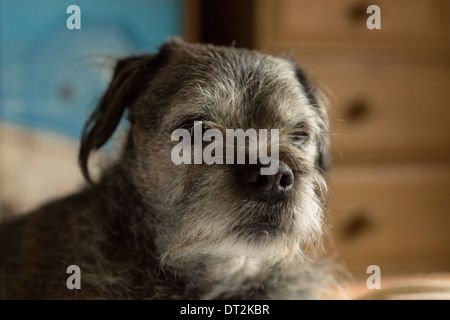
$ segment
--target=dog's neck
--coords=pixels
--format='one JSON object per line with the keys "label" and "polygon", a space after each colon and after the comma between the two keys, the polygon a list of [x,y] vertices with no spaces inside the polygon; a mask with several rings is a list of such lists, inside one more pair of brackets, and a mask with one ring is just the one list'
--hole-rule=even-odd
{"label": "dog's neck", "polygon": [[239,256],[211,262],[206,267],[206,273],[207,275],[205,284],[210,286],[201,297],[202,299],[233,298],[259,298],[264,295],[265,284],[272,279],[276,278],[276,275],[279,271],[278,266],[268,265],[260,259],[246,256]]}
{"label": "dog's neck", "polygon": [[255,299],[264,298],[266,295],[265,289],[271,282],[276,281],[276,277],[281,275],[278,266],[267,266],[258,259],[243,256],[230,258],[213,258],[205,256],[201,263],[191,264],[182,268],[164,268],[160,278],[163,286],[167,285],[172,286],[169,291],[174,293],[174,289],[178,290],[181,297],[186,296],[198,299],[238,299],[251,298]]}

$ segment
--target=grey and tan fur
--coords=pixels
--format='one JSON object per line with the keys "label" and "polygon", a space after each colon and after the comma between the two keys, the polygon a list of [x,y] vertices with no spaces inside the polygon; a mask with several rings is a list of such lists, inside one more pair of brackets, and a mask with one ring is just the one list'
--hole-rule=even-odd
{"label": "grey and tan fur", "polygon": [[[319,298],[329,276],[329,266],[320,262],[312,262],[306,255],[306,249],[320,245],[323,229],[323,213],[326,202],[328,157],[328,124],[326,112],[317,90],[307,81],[299,68],[291,61],[243,49],[186,43],[180,40],[173,40],[162,46],[159,53],[125,58],[118,62],[110,86],[85,126],[80,153],[82,171],[89,180],[87,162],[90,152],[101,147],[113,133],[126,109],[131,126],[121,159],[105,172],[99,182],[91,184],[78,193],[48,204],[33,212],[0,225],[0,298],[209,299],[288,299]],[[243,177],[250,169],[242,165],[173,165],[170,156],[175,143],[170,140],[172,131],[200,119],[217,128],[276,128],[280,130],[280,162],[293,178],[281,200],[273,201],[270,194],[258,198],[258,185]],[[78,265],[81,270],[81,290],[69,290],[66,286],[68,265]],[[296,140],[296,132],[301,132],[301,140]]]}

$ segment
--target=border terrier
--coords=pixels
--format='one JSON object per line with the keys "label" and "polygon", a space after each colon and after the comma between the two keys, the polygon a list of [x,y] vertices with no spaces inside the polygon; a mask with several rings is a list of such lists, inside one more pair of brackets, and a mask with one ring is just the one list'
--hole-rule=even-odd
{"label": "border terrier", "polygon": [[[0,227],[0,298],[7,299],[312,299],[320,298],[331,268],[320,259],[312,260],[309,254],[310,248],[320,248],[325,227],[324,217],[327,195],[327,173],[330,163],[327,111],[322,95],[293,61],[283,57],[275,57],[242,48],[186,43],[178,38],[163,44],[157,53],[123,58],[117,62],[111,82],[97,107],[86,122],[82,136],[79,157],[81,169],[88,183],[80,192],[50,203],[33,212],[4,222]],[[239,164],[221,163],[174,163],[171,154],[177,142],[170,138],[175,129],[184,129],[193,134],[194,123],[200,123],[203,131],[213,128],[222,132],[227,129],[278,129],[277,172],[263,176],[260,169],[266,166],[260,162]],[[104,145],[115,131],[125,112],[130,124],[119,160],[110,165],[96,183],[91,180],[88,168],[89,155]],[[76,266],[80,277],[79,288],[68,288],[68,266]]]}

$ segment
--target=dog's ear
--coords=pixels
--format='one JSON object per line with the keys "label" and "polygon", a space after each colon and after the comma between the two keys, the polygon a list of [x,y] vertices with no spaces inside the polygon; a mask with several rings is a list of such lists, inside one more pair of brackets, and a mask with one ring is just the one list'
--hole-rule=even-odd
{"label": "dog's ear", "polygon": [[91,151],[96,150],[103,146],[112,135],[117,127],[126,109],[132,107],[138,98],[143,92],[158,68],[161,62],[157,55],[148,54],[146,55],[128,57],[118,61],[115,68],[112,79],[105,93],[99,102],[97,107],[90,116],[85,124],[83,129],[79,154],[79,162],[81,169],[83,175],[88,182],[92,183],[88,169],[88,159]]}
{"label": "dog's ear", "polygon": [[299,66],[295,64],[295,73],[297,79],[303,87],[307,97],[311,105],[318,114],[320,120],[319,124],[322,134],[319,138],[318,145],[318,157],[316,161],[317,166],[325,173],[331,168],[330,143],[329,138],[329,126],[326,105],[326,100],[323,94],[310,80]]}

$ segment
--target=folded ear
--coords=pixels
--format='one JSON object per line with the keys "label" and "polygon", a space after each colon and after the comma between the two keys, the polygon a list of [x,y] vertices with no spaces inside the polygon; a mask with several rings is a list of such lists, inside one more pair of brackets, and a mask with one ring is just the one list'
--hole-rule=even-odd
{"label": "folded ear", "polygon": [[309,79],[298,65],[295,65],[295,69],[296,77],[302,86],[311,105],[319,116],[319,126],[322,132],[319,138],[318,145],[318,157],[316,161],[317,166],[325,173],[331,168],[330,143],[329,138],[329,125],[326,107],[326,100],[324,95]]}
{"label": "folded ear", "polygon": [[128,57],[117,62],[112,79],[105,93],[99,102],[97,107],[90,116],[84,126],[81,141],[81,146],[79,152],[79,162],[81,169],[83,175],[88,182],[93,183],[89,176],[88,165],[88,160],[90,152],[103,146],[112,135],[117,127],[126,109],[132,107],[138,98],[143,92],[148,83],[160,64],[156,55],[146,55]]}

